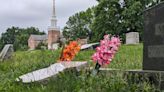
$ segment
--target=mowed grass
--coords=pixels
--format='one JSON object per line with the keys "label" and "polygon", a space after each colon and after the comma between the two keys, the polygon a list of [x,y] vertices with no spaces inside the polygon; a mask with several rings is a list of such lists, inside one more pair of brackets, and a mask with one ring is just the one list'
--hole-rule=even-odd
{"label": "mowed grass", "polygon": [[[148,90],[143,92],[148,92],[153,91],[151,87],[152,86],[147,83],[141,84],[133,84],[129,85],[126,80],[122,79],[121,80],[122,76],[118,74],[107,75],[100,75],[95,77],[89,76],[88,77],[88,72],[77,74],[73,72],[64,74],[60,74],[57,78],[53,78],[45,83],[40,83],[24,84],[16,82],[15,81],[16,78],[23,74],[46,67],[52,64],[57,62],[59,59],[61,50],[54,51],[42,50],[36,50],[38,51],[33,51],[15,52],[12,58],[11,59],[0,63],[0,92],[63,92],[115,92],[137,92],[141,90]],[[143,47],[141,43],[140,45],[122,45],[119,51],[116,55],[115,58],[108,67],[111,68],[124,70],[133,69],[142,69],[142,56],[143,58],[142,51]],[[91,57],[94,52],[96,51],[92,50],[88,50],[86,51],[82,51],[78,54],[74,60],[75,61],[90,61],[91,63]],[[138,89],[141,87],[145,87],[146,88]]]}
{"label": "mowed grass", "polygon": [[[143,55],[143,45],[141,44],[137,45],[122,45],[117,53],[114,58],[114,59],[108,67],[110,68],[117,69],[121,69],[125,70],[132,69],[142,69]],[[90,50],[88,51],[82,51],[76,56],[75,60],[78,61],[91,61],[91,57],[95,51],[96,50]]]}
{"label": "mowed grass", "polygon": [[121,46],[119,51],[116,55],[114,59],[109,66],[110,68],[121,69],[127,70],[128,69],[142,69],[143,55],[143,45],[141,44],[139,45],[125,45]]}

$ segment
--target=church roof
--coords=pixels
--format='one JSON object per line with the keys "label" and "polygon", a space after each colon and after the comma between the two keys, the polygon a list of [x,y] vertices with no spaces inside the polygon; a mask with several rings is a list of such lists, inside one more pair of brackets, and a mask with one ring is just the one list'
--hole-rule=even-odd
{"label": "church roof", "polygon": [[37,41],[43,41],[48,39],[48,35],[32,35],[29,37]]}

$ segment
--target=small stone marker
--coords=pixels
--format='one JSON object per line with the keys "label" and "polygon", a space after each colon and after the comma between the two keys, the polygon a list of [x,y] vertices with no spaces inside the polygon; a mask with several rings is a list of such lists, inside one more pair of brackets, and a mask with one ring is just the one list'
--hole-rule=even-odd
{"label": "small stone marker", "polygon": [[24,75],[23,75],[16,79],[16,81],[22,81],[24,83],[28,83],[33,82],[40,81],[44,80],[53,76],[56,76],[59,72],[63,72],[65,69],[76,68],[77,71],[80,71],[81,69],[85,69],[88,64],[86,63],[88,62],[62,62],[60,63],[56,63],[52,65],[47,68],[42,69],[34,71],[30,73],[28,73]]}
{"label": "small stone marker", "polygon": [[59,43],[54,43],[52,46],[53,49],[56,50],[59,48]]}
{"label": "small stone marker", "polygon": [[14,52],[13,47],[13,45],[11,44],[7,44],[7,46],[6,44],[0,54],[0,61],[2,61],[10,58],[11,57],[13,52]]}
{"label": "small stone marker", "polygon": [[128,32],[130,33],[126,33],[126,44],[139,44],[139,33],[137,32]]}
{"label": "small stone marker", "polygon": [[[148,71],[153,73],[154,72],[158,73],[158,77],[159,77],[157,84],[159,88],[164,90],[164,58],[164,2],[161,3],[149,9],[144,12],[144,16],[145,20],[144,21],[145,24],[144,29],[145,27],[144,34],[144,45],[143,62],[143,69],[144,71]],[[154,78],[154,80],[157,80],[157,78]],[[154,74],[155,76],[155,73]]]}

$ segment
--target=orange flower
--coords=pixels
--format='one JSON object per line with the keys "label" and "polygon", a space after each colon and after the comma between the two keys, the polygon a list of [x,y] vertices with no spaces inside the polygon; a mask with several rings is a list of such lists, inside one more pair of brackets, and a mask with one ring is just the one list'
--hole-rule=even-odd
{"label": "orange flower", "polygon": [[69,43],[70,44],[66,46],[63,51],[61,56],[60,61],[69,61],[73,60],[76,55],[80,50],[80,47],[76,41],[73,41]]}

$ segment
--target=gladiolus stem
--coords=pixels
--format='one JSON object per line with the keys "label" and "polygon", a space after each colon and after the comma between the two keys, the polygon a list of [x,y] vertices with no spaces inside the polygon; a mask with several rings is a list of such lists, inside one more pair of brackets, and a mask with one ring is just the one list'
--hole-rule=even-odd
{"label": "gladiolus stem", "polygon": [[98,62],[97,62],[95,67],[92,72],[93,77],[94,76],[97,75],[101,66]]}

